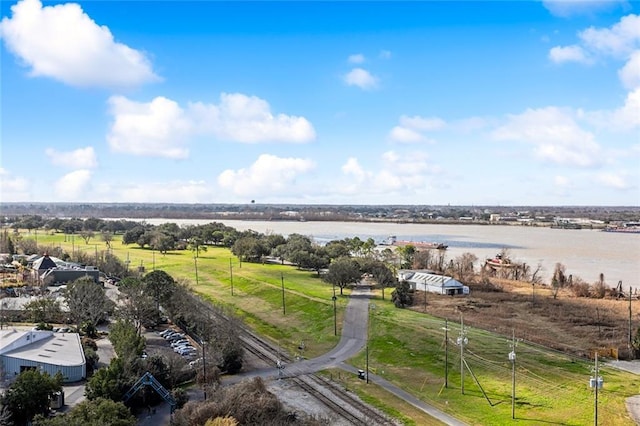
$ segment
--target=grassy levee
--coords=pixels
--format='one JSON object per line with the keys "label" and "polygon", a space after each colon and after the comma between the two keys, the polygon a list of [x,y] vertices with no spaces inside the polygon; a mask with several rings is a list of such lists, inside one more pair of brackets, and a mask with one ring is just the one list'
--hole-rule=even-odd
{"label": "grassy levee", "polygon": [[[391,291],[387,291],[387,300],[382,301],[379,291],[375,293],[375,309],[370,310],[369,343],[369,363],[371,372],[381,376],[423,400],[473,425],[523,424],[578,425],[594,424],[594,393],[588,386],[594,363],[521,342],[516,346],[516,396],[515,421],[511,417],[511,364],[508,359],[511,338],[465,326],[468,342],[463,357],[472,372],[465,371],[464,395],[461,391],[460,348],[454,344],[460,333],[460,323],[448,322],[448,387],[444,388],[445,368],[444,320],[408,310],[394,308],[389,299]],[[176,251],[164,255],[132,246],[124,246],[117,237],[112,243],[112,253],[125,261],[128,257],[133,270],[142,264],[147,270],[161,269],[178,279],[188,280],[196,292],[215,303],[230,307],[256,331],[267,336],[291,354],[295,354],[300,341],[305,341],[306,350],[303,356],[312,357],[327,351],[339,341],[334,335],[332,288],[318,279],[316,274],[277,264],[262,265],[238,262],[228,249],[211,247],[197,258],[198,284],[195,277],[196,264],[191,251]],[[626,412],[625,399],[639,392],[640,378],[636,375],[604,367],[599,370],[605,384],[598,397],[598,425],[635,425]],[[404,402],[390,396],[375,385],[345,376],[344,384],[392,414],[405,413],[404,420],[409,424],[431,424]],[[38,244],[56,244],[71,252],[73,243],[64,241],[64,235],[38,235]],[[75,238],[73,250],[85,250],[89,254],[106,249],[103,243],[93,239],[88,245],[79,238]],[[345,297],[338,297],[338,331],[341,327],[344,308],[348,300],[346,290]],[[364,352],[349,362],[360,368],[365,368]],[[284,277],[286,316],[282,311],[281,277]],[[234,295],[231,295],[231,277],[230,258],[232,262]]]}

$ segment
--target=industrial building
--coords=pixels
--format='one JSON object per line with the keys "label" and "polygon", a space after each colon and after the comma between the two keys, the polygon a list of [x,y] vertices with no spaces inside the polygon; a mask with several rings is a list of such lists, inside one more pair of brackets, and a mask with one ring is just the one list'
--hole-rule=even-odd
{"label": "industrial building", "polygon": [[9,379],[28,369],[34,369],[54,375],[60,372],[65,383],[79,381],[86,378],[86,361],[79,334],[75,333],[55,333],[51,331],[30,330],[26,331],[20,331],[13,328],[0,330],[0,361],[4,375],[3,379]]}
{"label": "industrial building", "polygon": [[409,283],[411,289],[416,290],[445,295],[464,295],[469,294],[469,288],[453,278],[448,276],[436,274],[430,271],[416,270],[400,270],[398,273],[398,279]]}

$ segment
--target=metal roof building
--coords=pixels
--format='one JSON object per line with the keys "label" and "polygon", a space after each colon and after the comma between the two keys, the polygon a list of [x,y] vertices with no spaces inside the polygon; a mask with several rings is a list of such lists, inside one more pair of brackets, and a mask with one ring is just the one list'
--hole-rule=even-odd
{"label": "metal roof building", "polygon": [[453,278],[448,276],[436,274],[429,271],[402,270],[398,272],[398,279],[401,281],[407,281],[413,290],[425,291],[445,295],[469,294],[469,288]]}
{"label": "metal roof building", "polygon": [[35,369],[52,375],[61,372],[65,382],[75,382],[86,378],[86,362],[79,334],[75,333],[55,333],[51,331],[42,331],[38,330],[20,331],[13,329],[0,330],[0,360],[5,378],[10,379],[26,369]]}

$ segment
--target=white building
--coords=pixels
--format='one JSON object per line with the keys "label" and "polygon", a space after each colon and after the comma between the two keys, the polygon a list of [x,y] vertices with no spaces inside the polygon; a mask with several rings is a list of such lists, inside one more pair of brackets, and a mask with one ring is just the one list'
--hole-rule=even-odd
{"label": "white building", "polygon": [[33,330],[21,331],[10,329],[0,330],[0,361],[5,378],[10,379],[25,370],[36,369],[42,372],[46,372],[52,376],[60,371],[65,382],[76,382],[86,378],[86,362],[79,334],[75,333],[55,333],[51,331],[39,331]]}
{"label": "white building", "polygon": [[412,289],[416,290],[445,295],[469,294],[469,288],[453,278],[448,276],[436,274],[430,271],[412,270],[402,270],[398,272],[398,279],[401,281],[407,281]]}

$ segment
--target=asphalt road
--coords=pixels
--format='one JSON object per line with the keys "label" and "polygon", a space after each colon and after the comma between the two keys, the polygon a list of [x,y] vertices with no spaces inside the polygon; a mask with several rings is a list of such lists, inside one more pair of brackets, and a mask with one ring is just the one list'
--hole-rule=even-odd
{"label": "asphalt road", "polygon": [[[241,379],[260,376],[265,379],[273,379],[291,377],[312,373],[326,369],[336,367],[357,375],[357,369],[343,362],[360,353],[366,345],[370,304],[370,291],[368,287],[359,287],[353,290],[348,304],[346,308],[340,342],[330,351],[318,357],[311,359],[288,364],[282,373],[276,367],[263,369],[235,376],[230,381],[235,382]],[[441,411],[434,407],[427,404],[381,377],[370,373],[369,380],[394,395],[404,400],[418,409],[448,425],[457,426],[464,426],[465,424],[452,416]]]}

